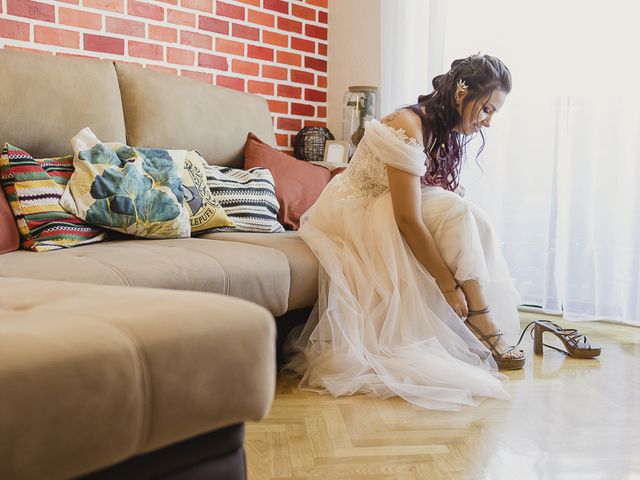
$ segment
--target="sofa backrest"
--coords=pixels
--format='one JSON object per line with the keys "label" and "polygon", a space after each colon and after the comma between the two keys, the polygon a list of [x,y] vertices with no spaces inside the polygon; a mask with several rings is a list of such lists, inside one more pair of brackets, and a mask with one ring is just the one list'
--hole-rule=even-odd
{"label": "sofa backrest", "polygon": [[248,133],[252,132],[269,145],[276,145],[273,124],[265,98],[207,84],[196,80],[148,70],[137,66],[100,60],[71,58],[0,49],[0,67],[4,73],[0,78],[0,143],[9,142],[38,158],[62,155],[71,153],[70,138],[88,125],[102,141],[126,142],[130,145],[174,149],[195,149],[211,164],[239,167],[243,166],[243,149]]}
{"label": "sofa backrest", "polygon": [[0,143],[8,142],[28,152],[34,157],[42,158],[72,153],[70,140],[82,127],[89,126],[100,139],[125,142],[125,126],[120,93],[115,69],[113,62],[63,57],[0,49]]}
{"label": "sofa backrest", "polygon": [[275,145],[275,137],[267,102],[264,98],[210,85],[200,81],[153,71],[126,64],[115,63],[122,96],[127,134],[129,145],[177,149],[195,149],[211,164],[241,168],[243,164],[243,151],[248,132],[252,132],[271,145]]}

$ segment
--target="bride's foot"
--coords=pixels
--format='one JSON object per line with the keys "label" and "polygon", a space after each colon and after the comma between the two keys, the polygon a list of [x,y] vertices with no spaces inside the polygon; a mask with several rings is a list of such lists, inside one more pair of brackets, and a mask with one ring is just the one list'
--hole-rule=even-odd
{"label": "bride's foot", "polygon": [[505,342],[502,332],[497,329],[491,318],[491,313],[489,307],[485,307],[484,309],[475,311],[470,310],[465,323],[474,334],[491,352],[497,364],[500,369],[518,369],[523,367],[525,362],[524,352],[509,345]]}

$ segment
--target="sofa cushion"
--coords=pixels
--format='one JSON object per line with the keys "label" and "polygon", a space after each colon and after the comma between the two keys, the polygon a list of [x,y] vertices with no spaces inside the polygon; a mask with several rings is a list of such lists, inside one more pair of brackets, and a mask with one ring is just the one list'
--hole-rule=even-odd
{"label": "sofa cushion", "polygon": [[283,253],[287,258],[289,265],[291,280],[288,302],[288,310],[293,310],[313,306],[317,299],[318,293],[318,273],[319,265],[315,256],[295,231],[287,231],[287,232],[271,234],[225,232],[209,233],[199,238],[215,240],[223,240],[229,242],[241,242],[276,249]]}
{"label": "sofa cushion", "polygon": [[278,214],[278,220],[287,230],[298,230],[302,214],[313,205],[332,177],[331,170],[299,160],[275,149],[261,141],[256,135],[249,134],[245,148],[245,162],[244,167],[248,169],[258,167],[262,167],[270,170],[274,178],[276,195],[280,206]]}
{"label": "sofa cushion", "polygon": [[181,182],[187,150],[168,150],[130,147],[121,143],[102,143],[89,128],[84,128],[70,140],[74,149],[74,171],[60,200],[60,205],[73,214],[93,225],[143,238],[182,238],[190,236],[191,230],[188,209],[183,205],[184,193]]}
{"label": "sofa cushion", "polygon": [[18,229],[10,206],[7,201],[3,190],[0,186],[0,254],[2,254],[17,250],[19,247],[20,238]]}
{"label": "sofa cushion", "polygon": [[8,199],[20,233],[22,247],[37,252],[41,252],[90,244],[104,240],[105,234],[103,230],[87,224],[75,216],[66,212],[59,204],[64,188],[59,182],[64,179],[54,180],[43,168],[41,164],[32,158],[28,153],[5,143],[0,160],[0,183]]}
{"label": "sofa cushion", "polygon": [[241,168],[243,161],[243,149],[248,132],[253,131],[271,145],[276,145],[271,117],[266,100],[258,95],[250,95],[187,78],[161,73],[122,63],[115,63],[122,96],[127,129],[127,138],[130,145],[164,148],[197,150],[209,164],[223,165]]}
{"label": "sofa cushion", "polygon": [[278,250],[235,242],[228,242],[191,238],[186,239],[152,240],[123,240],[101,243],[85,248],[52,251],[37,255],[27,251],[15,251],[0,256],[0,276],[69,281],[74,282],[190,290],[225,294],[249,300],[264,306],[277,316],[286,312],[290,283],[289,266],[286,256]]}
{"label": "sofa cushion", "polygon": [[0,49],[0,68],[3,73],[0,77],[0,125],[0,142],[8,142],[27,151],[37,159],[73,153],[68,140],[81,129],[88,126],[100,137],[108,141],[125,142],[125,126],[120,92],[113,62],[50,55]]}
{"label": "sofa cushion", "polygon": [[[17,250],[20,245],[20,234],[13,213],[4,193],[3,187],[0,187],[0,254]],[[54,181],[61,185],[65,185],[73,170],[73,155],[68,156],[44,159],[34,159]]]}
{"label": "sofa cushion", "polygon": [[208,187],[213,195],[220,203],[235,224],[234,231],[271,233],[285,231],[277,219],[279,209],[279,205],[276,195],[274,182],[271,172],[265,168],[256,168],[247,170],[231,169],[233,168],[206,165],[205,170]]}
{"label": "sofa cushion", "polygon": [[22,279],[0,279],[0,385],[0,478],[13,479],[70,478],[220,427],[262,418],[269,409],[274,394],[275,372],[275,331],[273,317],[262,307],[238,299],[203,293],[60,283]]}
{"label": "sofa cushion", "polygon": [[196,151],[189,151],[185,159],[184,169],[182,177],[183,189],[185,196],[184,203],[190,214],[191,230],[192,234],[221,227],[235,227],[235,223],[230,219],[225,211],[208,187],[206,174],[203,160]]}

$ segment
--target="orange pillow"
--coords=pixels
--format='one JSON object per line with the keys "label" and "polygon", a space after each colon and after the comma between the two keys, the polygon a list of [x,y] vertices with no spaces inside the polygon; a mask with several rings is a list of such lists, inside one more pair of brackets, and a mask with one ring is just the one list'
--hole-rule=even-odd
{"label": "orange pillow", "polygon": [[19,248],[20,238],[18,228],[11,209],[5,196],[3,189],[0,186],[0,254],[17,250]]}
{"label": "orange pillow", "polygon": [[274,179],[276,196],[280,205],[278,220],[287,230],[298,230],[300,223],[300,218],[305,211],[309,209],[332,178],[332,172],[324,167],[310,164],[277,150],[264,142],[250,132],[245,145],[244,156],[244,168],[264,167],[270,170]]}

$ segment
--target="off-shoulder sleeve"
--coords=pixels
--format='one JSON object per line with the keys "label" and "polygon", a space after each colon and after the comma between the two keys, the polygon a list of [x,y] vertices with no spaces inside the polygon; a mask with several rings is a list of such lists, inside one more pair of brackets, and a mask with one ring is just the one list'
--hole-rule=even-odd
{"label": "off-shoulder sleeve", "polygon": [[365,133],[363,139],[373,154],[385,164],[397,169],[419,176],[423,176],[426,171],[426,156],[421,145],[416,142],[407,142],[406,135],[401,131],[385,125],[374,119],[368,122],[365,127]]}

